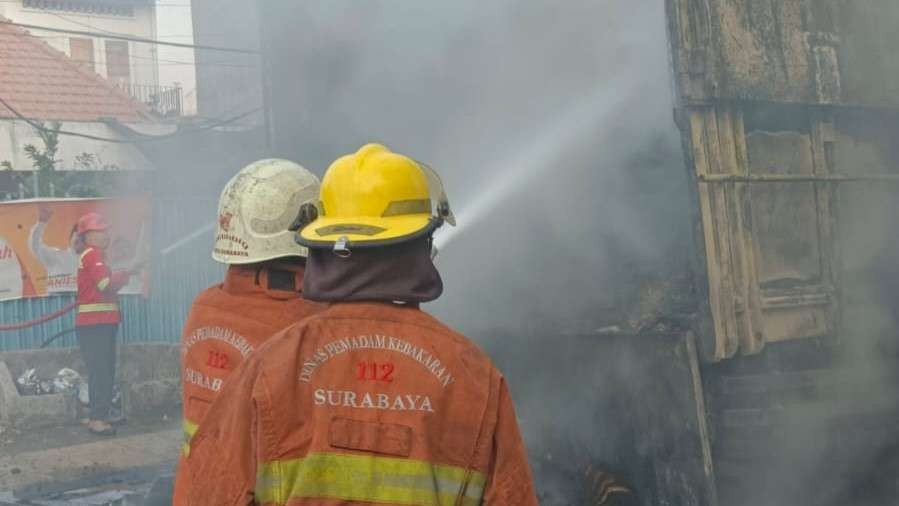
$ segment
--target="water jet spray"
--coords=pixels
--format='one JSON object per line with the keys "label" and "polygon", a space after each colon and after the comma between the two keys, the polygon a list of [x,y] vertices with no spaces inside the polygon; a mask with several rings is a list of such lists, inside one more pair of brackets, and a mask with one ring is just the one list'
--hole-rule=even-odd
{"label": "water jet spray", "polygon": [[459,210],[459,226],[441,229],[435,236],[434,245],[437,250],[442,250],[462,232],[477,222],[539,175],[568,148],[583,136],[593,133],[598,125],[606,121],[620,111],[621,106],[628,104],[636,93],[634,87],[622,87],[629,76],[620,76],[585,100],[578,100],[534,136],[523,149],[518,150],[498,166],[498,170],[488,171],[494,175],[471,200]]}

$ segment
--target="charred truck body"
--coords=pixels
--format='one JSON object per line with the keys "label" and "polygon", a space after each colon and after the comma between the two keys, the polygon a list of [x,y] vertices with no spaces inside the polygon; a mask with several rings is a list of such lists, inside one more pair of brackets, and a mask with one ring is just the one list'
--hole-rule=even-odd
{"label": "charred truck body", "polygon": [[899,4],[885,0],[854,2],[794,0],[759,2],[751,0],[667,0],[666,5],[678,103],[676,113],[695,199],[698,285],[704,289],[696,333],[706,360],[702,373],[708,406],[710,452],[705,466],[717,487],[719,504],[885,504],[895,500],[897,420],[896,356],[897,216],[899,193],[896,139],[899,132],[899,65],[897,61]]}

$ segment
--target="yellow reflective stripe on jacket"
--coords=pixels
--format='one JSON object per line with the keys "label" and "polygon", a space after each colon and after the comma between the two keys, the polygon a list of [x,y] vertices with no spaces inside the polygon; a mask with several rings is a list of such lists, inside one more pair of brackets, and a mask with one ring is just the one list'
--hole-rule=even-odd
{"label": "yellow reflective stripe on jacket", "polygon": [[182,452],[185,457],[189,456],[190,450],[190,442],[192,438],[196,433],[198,429],[198,425],[186,419],[182,420],[183,437]]}
{"label": "yellow reflective stripe on jacket", "polygon": [[104,278],[97,282],[97,288],[101,291],[103,291],[109,286],[110,282],[110,278],[108,277],[104,277]]}
{"label": "yellow reflective stripe on jacket", "polygon": [[459,467],[408,459],[355,455],[316,453],[304,458],[271,462],[260,465],[257,472],[256,501],[260,503],[286,504],[290,499],[307,498],[329,498],[356,501],[426,506],[454,506],[468,474],[468,484],[461,505],[480,506],[486,481],[486,475]]}
{"label": "yellow reflective stripe on jacket", "polygon": [[78,312],[81,313],[104,312],[113,311],[117,311],[119,306],[115,303],[93,303],[91,304],[82,304],[78,306]]}
{"label": "yellow reflective stripe on jacket", "polygon": [[79,268],[84,268],[83,263],[84,258],[88,253],[92,251],[92,248],[89,247],[84,250],[79,256]]}

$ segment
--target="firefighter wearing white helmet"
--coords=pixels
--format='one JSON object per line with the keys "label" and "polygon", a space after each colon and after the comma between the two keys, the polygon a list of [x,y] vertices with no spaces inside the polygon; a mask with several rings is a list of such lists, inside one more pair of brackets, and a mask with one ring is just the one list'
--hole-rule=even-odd
{"label": "firefighter wearing white helmet", "polygon": [[307,249],[298,245],[294,239],[294,231],[298,228],[297,211],[304,203],[313,202],[317,199],[320,185],[318,178],[300,165],[286,160],[274,159],[264,159],[248,165],[230,180],[221,193],[218,214],[218,228],[212,257],[219,262],[235,265],[259,262],[282,257],[307,255]]}
{"label": "firefighter wearing white helmet", "polygon": [[[281,329],[318,311],[322,306],[303,299],[302,289],[306,249],[294,241],[295,232],[310,219],[297,210],[317,200],[320,184],[316,176],[296,163],[278,159],[264,159],[251,164],[239,171],[226,185],[221,194],[217,217],[217,232],[212,255],[215,260],[229,265],[225,281],[202,292],[193,303],[182,337],[183,425],[185,441],[183,456],[189,455],[189,442],[233,370],[266,340]],[[182,457],[176,477],[173,505],[186,504],[185,493],[190,475],[189,462]]]}

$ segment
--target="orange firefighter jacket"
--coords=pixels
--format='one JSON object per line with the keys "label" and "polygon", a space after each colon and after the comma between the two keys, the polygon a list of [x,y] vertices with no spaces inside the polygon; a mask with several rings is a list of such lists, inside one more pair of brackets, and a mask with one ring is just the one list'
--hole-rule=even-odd
{"label": "orange firefighter jacket", "polygon": [[[231,373],[268,338],[288,326],[324,308],[325,306],[302,299],[301,293],[303,268],[292,264],[267,264],[262,269],[258,266],[230,266],[223,283],[209,288],[198,295],[192,306],[185,325],[182,340],[183,424],[185,441],[183,453],[190,451],[188,443]],[[187,504],[183,493],[186,489],[187,469],[182,455],[176,476],[174,505]],[[279,288],[268,288],[274,285],[284,285]],[[276,284],[275,277],[281,278]]]}
{"label": "orange firefighter jacket", "polygon": [[128,283],[130,274],[122,271],[112,272],[105,262],[105,257],[103,251],[94,247],[88,247],[80,254],[77,276],[77,290],[76,301],[77,307],[76,326],[84,326],[104,324],[118,324],[120,320],[117,292]]}
{"label": "orange firefighter jacket", "polygon": [[465,338],[416,308],[384,303],[336,303],[323,312],[283,330],[241,366],[212,407],[207,418],[189,445],[190,506],[271,505],[360,505],[364,504],[529,506],[538,505],[511,398],[503,377],[483,352]]}

